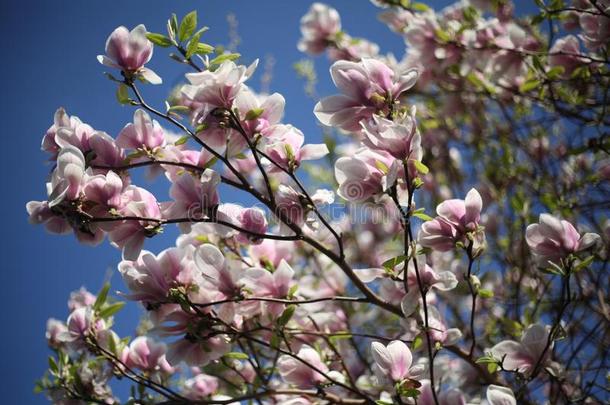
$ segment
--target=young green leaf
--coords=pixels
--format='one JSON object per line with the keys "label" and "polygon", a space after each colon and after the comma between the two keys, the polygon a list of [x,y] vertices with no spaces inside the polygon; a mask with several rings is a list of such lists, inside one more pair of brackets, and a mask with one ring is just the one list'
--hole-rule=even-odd
{"label": "young green leaf", "polygon": [[180,24],[179,31],[179,40],[184,41],[188,39],[194,32],[196,28],[197,24],[197,12],[194,10],[185,16]]}

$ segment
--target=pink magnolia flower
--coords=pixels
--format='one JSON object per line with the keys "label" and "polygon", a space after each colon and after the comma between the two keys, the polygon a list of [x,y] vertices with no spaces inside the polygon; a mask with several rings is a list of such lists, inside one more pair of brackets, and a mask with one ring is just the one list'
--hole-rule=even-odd
{"label": "pink magnolia flower", "polygon": [[283,260],[290,262],[293,255],[293,249],[294,245],[292,242],[280,241],[268,239],[264,239],[260,244],[251,246],[249,250],[249,256],[253,259],[253,263],[259,264],[265,268],[267,264],[271,264],[273,267],[277,267]]}
{"label": "pink magnolia flower", "polygon": [[[125,220],[118,224],[111,224],[109,231],[109,238],[112,244],[121,249],[124,260],[136,260],[143,246],[145,238],[154,234],[159,225],[157,221],[139,220]],[[118,211],[121,216],[151,219],[161,219],[162,217],[160,209],[156,199],[152,194],[145,189],[134,186],[128,186],[123,194],[123,207]]]}
{"label": "pink magnolia flower", "polygon": [[[298,225],[306,224],[315,229],[316,217],[308,203],[305,196],[295,190],[291,187],[283,184],[279,184],[276,194],[277,211],[284,219],[288,219],[292,223]],[[327,204],[331,204],[334,200],[334,194],[331,190],[319,189],[310,197],[316,206],[321,206]]]}
{"label": "pink magnolia flower", "polygon": [[96,296],[88,291],[86,288],[82,287],[79,290],[75,291],[70,294],[70,298],[68,302],[68,308],[72,311],[78,308],[84,307],[88,307],[94,304],[96,300]]}
{"label": "pink magnolia flower", "polygon": [[129,73],[136,73],[147,81],[152,84],[159,84],[163,81],[153,71],[143,66],[152,58],[154,46],[146,37],[147,30],[145,26],[141,24],[134,28],[130,33],[126,27],[121,26],[115,29],[107,39],[105,51],[107,55],[98,55],[97,59],[101,63],[107,66],[117,68]]}
{"label": "pink magnolia flower", "polygon": [[94,334],[106,328],[105,322],[101,319],[96,319],[93,311],[91,307],[81,307],[74,310],[67,319],[67,332],[58,337],[62,342],[72,343],[80,340],[89,334]]}
{"label": "pink magnolia flower", "polygon": [[280,356],[277,363],[278,370],[283,380],[290,384],[303,388],[311,388],[328,380],[321,373],[328,374],[329,370],[325,363],[322,361],[318,352],[309,346],[303,346],[296,355],[300,359],[304,362],[298,360],[293,357],[286,355]]}
{"label": "pink magnolia flower", "polygon": [[124,364],[130,368],[137,368],[144,371],[151,372],[159,371],[169,373],[173,371],[171,367],[167,362],[165,357],[166,349],[166,345],[161,342],[157,342],[146,336],[139,336],[132,341],[129,346],[124,349],[121,357]]}
{"label": "pink magnolia flower", "polygon": [[506,387],[491,384],[487,389],[486,394],[487,402],[491,405],[517,405],[516,399],[511,389]]}
{"label": "pink magnolia flower", "polygon": [[63,322],[53,318],[49,318],[47,322],[46,327],[46,332],[45,336],[47,340],[48,345],[52,348],[57,349],[61,347],[63,343],[61,339],[62,336],[66,336],[66,333],[68,333],[67,325]]}
{"label": "pink magnolia flower", "polygon": [[416,82],[419,73],[413,68],[400,73],[395,72],[385,64],[377,60],[364,58],[359,62],[341,61],[335,62],[331,68],[331,75],[334,83],[343,94],[326,97],[316,104],[314,113],[320,122],[325,125],[337,127],[347,131],[356,132],[361,131],[360,120],[369,119],[375,114],[385,116],[393,109],[395,104],[406,90],[410,89]]}
{"label": "pink magnolia flower", "polygon": [[399,175],[399,172],[403,170],[401,165],[390,155],[386,152],[382,151],[373,151],[367,148],[361,148],[353,155],[349,157],[341,157],[335,163],[335,177],[339,185],[338,195],[349,201],[356,202],[360,202],[366,200],[371,197],[380,195],[390,187],[394,185]]}
{"label": "pink magnolia flower", "polygon": [[131,292],[127,298],[144,302],[145,306],[165,301],[170,288],[180,286],[188,286],[197,281],[194,265],[188,248],[171,248],[163,251],[157,256],[149,252],[144,251],[136,261],[123,260],[118,264],[118,269],[125,283]]}
{"label": "pink magnolia flower", "polygon": [[123,181],[118,175],[111,171],[110,171],[105,175],[102,174],[88,177],[85,183],[83,190],[86,200],[89,201],[95,202],[107,208],[120,208],[122,201]]}
{"label": "pink magnolia flower", "polygon": [[[608,48],[608,43],[610,40],[610,19],[605,15],[598,15],[582,12],[579,17],[579,22],[583,32],[582,37],[586,45],[590,50],[597,51],[601,48]],[[610,12],[610,4],[600,4],[606,14]]]}
{"label": "pink magnolia flower", "polygon": [[233,297],[239,294],[240,288],[238,281],[239,277],[233,269],[228,266],[222,253],[217,247],[211,244],[204,244],[197,248],[194,255],[194,259],[198,270],[202,272],[204,278],[211,286],[211,288],[215,289],[227,298]]}
{"label": "pink magnolia flower", "polygon": [[328,56],[330,60],[337,61],[343,60],[350,61],[359,61],[365,58],[374,58],[378,57],[379,51],[379,46],[376,44],[363,38],[353,38],[347,34],[343,33],[338,36],[338,37],[334,47],[330,47],[328,50]]}
{"label": "pink magnolia flower", "polygon": [[372,149],[384,151],[388,153],[397,159],[402,160],[409,159],[421,161],[423,155],[423,151],[421,145],[421,137],[417,128],[415,118],[415,107],[413,107],[410,114],[397,121],[388,119],[375,115],[369,120],[365,120],[361,121],[364,136],[363,143]]}
{"label": "pink magnolia flower", "polygon": [[110,136],[105,132],[97,131],[89,138],[90,152],[92,157],[91,164],[96,165],[114,167],[122,165],[124,160],[124,151],[116,144],[115,139]]}
{"label": "pink magnolia flower", "polygon": [[[272,160],[286,170],[292,171],[298,167],[302,160],[314,160],[319,159],[329,153],[327,146],[324,144],[310,144],[303,146],[304,136],[300,130],[290,125],[279,124],[268,128],[263,133],[266,141],[265,151]],[[278,171],[275,165],[271,164],[270,171]]]}
{"label": "pink magnolia flower", "polygon": [[[284,97],[278,93],[274,93],[270,95],[262,95],[254,93],[251,89],[244,87],[244,89],[238,93],[233,104],[238,111],[242,127],[251,138],[255,133],[260,133],[266,129],[280,122],[284,113],[285,103]],[[206,140],[210,136],[206,133]]]}
{"label": "pink magnolia flower", "polygon": [[549,262],[558,263],[572,253],[576,253],[590,248],[596,245],[600,239],[600,235],[593,233],[586,233],[581,236],[572,224],[567,221],[558,219],[548,214],[540,214],[538,224],[532,224],[527,227],[526,232],[526,240],[528,245],[534,254],[539,265],[544,266]]}
{"label": "pink magnolia flower", "polygon": [[502,341],[491,348],[491,352],[494,357],[499,360],[503,359],[503,368],[512,371],[516,370],[522,373],[526,374],[530,373],[538,362],[544,364],[550,355],[554,342],[551,343],[545,353],[545,347],[547,347],[549,336],[549,327],[538,324],[531,324],[525,331],[520,342],[509,340]]}
{"label": "pink magnolia flower", "polygon": [[[440,405],[466,405],[466,401],[463,392],[459,389],[453,388],[448,390],[444,391],[437,395],[438,403]],[[417,399],[417,405],[435,405],[436,403],[431,388],[430,380],[422,380],[420,389],[419,387],[420,394]]]}
{"label": "pink magnolia flower", "polygon": [[[276,270],[272,273],[268,270],[263,268],[251,268],[246,271],[244,276],[241,281],[244,283],[244,287],[249,290],[254,297],[267,297],[285,299],[293,282],[294,271],[283,259]],[[284,305],[279,303],[252,302],[255,307],[267,310],[276,317],[283,311]]]}
{"label": "pink magnolia flower", "polygon": [[94,129],[87,124],[84,124],[77,116],[69,116],[66,112],[64,108],[58,108],[54,116],[54,123],[47,131],[43,138],[41,149],[52,154],[52,159],[56,159],[61,147],[70,144],[76,147],[82,151],[89,149],[88,142],[89,138],[93,135]]}
{"label": "pink magnolia flower", "polygon": [[244,83],[253,73],[258,63],[258,59],[248,67],[242,66],[237,66],[234,62],[230,61],[223,62],[214,72],[207,70],[197,73],[187,73],[186,77],[190,84],[183,86],[181,92],[190,106],[193,120],[198,123],[202,123],[208,116],[211,111],[217,108],[225,108],[231,110],[233,106],[233,103],[237,96],[246,86]]}
{"label": "pink magnolia flower", "polygon": [[480,194],[473,188],[467,194],[465,200],[455,199],[447,200],[437,206],[437,212],[438,216],[434,219],[423,224],[419,233],[419,242],[422,246],[441,251],[448,251],[453,249],[458,241],[466,244],[466,237],[468,233],[474,233],[474,252],[483,244],[484,235],[480,227],[480,216],[482,208],[482,200]]}
{"label": "pink magnolia flower", "polygon": [[563,77],[569,77],[576,68],[583,65],[584,59],[579,57],[581,53],[577,37],[573,35],[569,35],[559,39],[558,38],[549,51],[549,56],[548,61],[550,66],[553,67],[560,66],[564,68]]}
{"label": "pink magnolia flower", "polygon": [[211,216],[211,209],[219,204],[219,199],[217,187],[221,180],[220,175],[212,169],[206,169],[201,175],[196,176],[188,172],[183,172],[174,179],[170,191],[170,196],[175,200],[164,208],[164,215],[169,218],[178,218],[186,216],[195,220]]}
{"label": "pink magnolia flower", "polygon": [[386,346],[379,342],[371,342],[371,351],[375,362],[376,370],[381,376],[386,377],[395,382],[399,382],[408,379],[417,379],[423,370],[421,366],[412,366],[412,356],[411,352],[405,343],[398,340],[393,340]]}
{"label": "pink magnolia flower", "polygon": [[183,362],[192,366],[204,366],[215,360],[220,358],[229,351],[231,347],[224,336],[215,336],[200,340],[196,338],[186,338],[180,339],[168,345],[168,350],[166,356],[170,365],[175,366]]}
{"label": "pink magnolia flower", "polygon": [[[241,210],[241,211],[237,218],[238,226],[246,231],[258,234],[265,234],[267,230],[267,221],[264,212],[257,208],[249,208]],[[254,244],[261,243],[263,239],[245,232],[239,232],[236,239],[239,243],[246,244]]]}
{"label": "pink magnolia flower", "polygon": [[320,54],[334,41],[341,30],[341,26],[340,17],[337,11],[333,8],[321,3],[313,3],[306,14],[301,18],[300,25],[302,36],[298,44],[298,49],[302,52],[306,52],[313,55]]}
{"label": "pink magnolia flower", "polygon": [[83,182],[85,175],[85,159],[81,151],[74,146],[68,145],[60,149],[57,160],[57,165],[52,175],[51,182],[49,186],[49,207],[52,208],[65,200],[71,201],[77,199],[82,190]]}
{"label": "pink magnolia flower", "polygon": [[136,149],[145,148],[151,151],[158,147],[165,146],[165,139],[164,132],[160,125],[156,120],[152,120],[147,112],[141,109],[137,109],[134,114],[133,122],[126,125],[119,134],[116,140],[118,146],[125,149]]}
{"label": "pink magnolia flower", "polygon": [[185,381],[183,395],[188,398],[195,401],[207,399],[211,395],[215,393],[218,389],[219,385],[218,379],[213,376],[205,374],[199,374]]}

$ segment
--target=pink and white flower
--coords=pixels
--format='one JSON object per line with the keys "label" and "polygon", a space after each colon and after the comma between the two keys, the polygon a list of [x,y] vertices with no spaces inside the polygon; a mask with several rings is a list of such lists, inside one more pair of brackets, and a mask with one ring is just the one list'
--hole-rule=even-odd
{"label": "pink and white flower", "polygon": [[549,214],[544,213],[539,215],[539,223],[529,225],[526,230],[526,240],[528,245],[534,254],[539,265],[546,266],[549,262],[558,263],[572,253],[576,253],[596,246],[600,239],[600,235],[593,233],[586,233],[581,236],[573,225],[567,221],[559,219]]}
{"label": "pink and white flower", "polygon": [[106,44],[106,55],[98,55],[98,61],[103,64],[110,67],[118,68],[131,74],[135,73],[152,84],[161,84],[162,80],[151,70],[143,66],[149,62],[152,56],[154,47],[152,43],[147,39],[146,35],[147,31],[145,26],[141,24],[134,28],[131,32],[125,27],[121,26],[115,29],[108,38]]}
{"label": "pink and white flower", "polygon": [[411,69],[398,73],[378,60],[365,58],[359,62],[341,61],[335,62],[331,68],[331,75],[334,83],[343,94],[326,97],[316,104],[314,113],[320,122],[325,125],[336,127],[352,132],[357,132],[361,130],[360,121],[371,119],[374,114],[385,116],[394,109],[396,104],[406,91],[414,85],[418,77],[417,70]]}
{"label": "pink and white flower", "polygon": [[549,342],[549,327],[538,324],[531,324],[525,331],[520,342],[509,340],[502,341],[491,348],[491,352],[494,357],[499,360],[503,360],[502,366],[506,370],[529,374],[538,363],[544,364],[549,357],[555,342]]}
{"label": "pink and white flower", "polygon": [[380,376],[388,378],[393,382],[400,382],[409,379],[418,379],[423,371],[423,367],[419,365],[413,365],[413,360],[411,352],[405,343],[399,340],[395,340],[390,342],[387,346],[379,342],[371,342],[371,350],[375,363],[376,371]]}
{"label": "pink and white flower", "polygon": [[482,207],[482,200],[480,194],[473,188],[467,194],[465,200],[455,199],[447,200],[437,206],[437,211],[438,216],[434,219],[423,224],[419,234],[419,242],[422,246],[441,251],[448,251],[453,249],[458,241],[467,244],[467,234],[471,234],[473,242],[473,252],[484,244],[484,235],[480,227],[480,219]]}

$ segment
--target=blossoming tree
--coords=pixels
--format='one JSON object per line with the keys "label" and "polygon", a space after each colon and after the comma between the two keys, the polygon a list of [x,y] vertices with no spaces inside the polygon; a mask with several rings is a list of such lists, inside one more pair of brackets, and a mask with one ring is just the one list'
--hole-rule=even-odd
{"label": "blossoming tree", "polygon": [[[54,163],[44,200],[27,203],[30,220],[56,234],[74,234],[81,243],[95,245],[107,240],[123,254],[117,268],[125,283],[113,297],[107,284],[96,296],[83,288],[70,296],[67,321],[49,319],[46,338],[52,351],[47,374],[36,384],[55,404],[152,404],[468,404],[604,403],[608,398],[608,257],[610,189],[609,86],[610,1],[602,0],[537,0],[538,12],[521,16],[509,0],[464,0],[439,12],[407,0],[376,0],[382,22],[406,42],[406,54],[399,58],[381,53],[378,45],[346,33],[336,10],[316,2],[302,19],[299,49],[311,55],[326,54],[333,62],[330,73],[338,93],[320,99],[313,112],[327,135],[325,144],[310,144],[300,130],[282,120],[285,100],[280,94],[258,94],[246,84],[258,65],[241,66],[238,55],[207,44],[195,12],[168,19],[166,34],[150,32],[143,25],[113,30],[100,59],[121,103],[135,107],[133,119],[115,138],[59,108],[41,144]],[[161,106],[145,99],[146,85],[162,85],[162,76],[145,66],[155,51],[172,48],[171,57],[192,70]],[[142,305],[142,321],[130,339],[113,332],[113,319],[128,300]],[[169,185],[169,202],[135,184],[130,173],[143,167]],[[144,250],[145,240],[176,224],[181,231],[175,245],[157,253]],[[223,198],[223,188],[234,188],[258,203],[246,208]],[[111,390],[116,379],[132,384],[128,398],[118,398]],[[333,166],[334,177],[323,168]]]}

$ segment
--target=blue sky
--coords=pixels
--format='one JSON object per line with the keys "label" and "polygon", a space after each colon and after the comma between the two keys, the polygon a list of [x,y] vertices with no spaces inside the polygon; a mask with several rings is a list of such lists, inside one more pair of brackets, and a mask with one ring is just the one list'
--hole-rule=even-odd
{"label": "blue sky", "polygon": [[[42,136],[52,122],[54,112],[60,105],[94,127],[115,136],[132,117],[133,108],[120,106],[115,101],[115,86],[101,74],[106,69],[97,63],[95,56],[102,53],[107,35],[118,25],[134,26],[143,22],[150,31],[162,31],[167,17],[173,12],[183,15],[193,9],[199,10],[201,23],[211,27],[204,40],[214,45],[228,42],[226,16],[231,11],[237,16],[242,44],[238,47],[245,63],[271,54],[276,60],[270,90],[282,93],[287,101],[285,121],[302,129],[310,142],[319,142],[321,132],[312,113],[315,102],[304,95],[302,82],[296,78],[292,64],[303,57],[295,47],[299,37],[298,22],[312,1],[288,0],[255,1],[176,1],[144,0],[117,2],[82,0],[58,1],[38,0],[25,2],[4,0],[0,4],[1,63],[3,96],[0,100],[5,151],[1,170],[5,196],[1,200],[4,219],[0,281],[4,291],[0,294],[2,335],[1,350],[2,357],[0,395],[4,404],[46,404],[44,397],[33,395],[33,384],[46,368],[48,351],[44,340],[45,322],[51,316],[63,319],[67,316],[66,302],[70,292],[84,285],[95,292],[110,275],[116,290],[124,288],[115,270],[121,253],[105,243],[96,248],[79,245],[73,237],[50,236],[43,228],[28,225],[25,202],[45,197],[44,182],[49,170],[44,153],[39,150]],[[353,35],[366,37],[380,44],[383,51],[403,52],[403,42],[375,19],[377,9],[365,0],[327,1],[340,11],[345,30]],[[163,50],[157,50],[150,65],[165,80],[165,85],[154,88],[150,85],[143,91],[152,104],[161,105],[171,85],[179,82],[185,70],[169,59]],[[117,329],[121,335],[131,334],[139,310],[134,303],[119,316]],[[316,59],[320,82],[318,90],[321,95],[333,93],[328,74],[328,61],[322,57]],[[173,244],[174,231],[147,242],[146,248],[155,252]],[[255,89],[259,87],[262,68],[251,82]]]}

